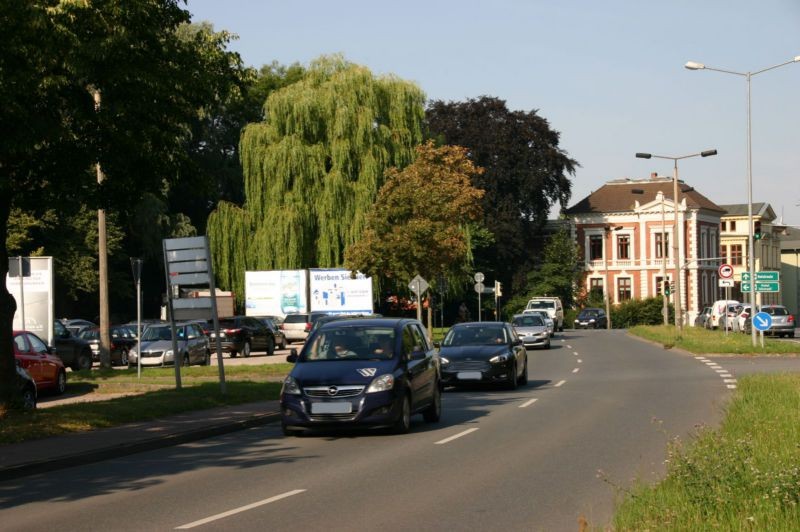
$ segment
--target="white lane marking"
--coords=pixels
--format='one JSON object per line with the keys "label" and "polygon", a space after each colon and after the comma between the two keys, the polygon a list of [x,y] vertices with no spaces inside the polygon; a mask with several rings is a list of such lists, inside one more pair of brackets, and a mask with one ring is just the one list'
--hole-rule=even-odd
{"label": "white lane marking", "polygon": [[572,349],[572,346],[568,344],[565,346],[570,349]]}
{"label": "white lane marking", "polygon": [[723,378],[730,378],[733,376],[729,373],[725,372],[726,373],[720,373],[719,376]]}
{"label": "white lane marking", "polygon": [[537,398],[533,398],[520,405],[519,408],[525,408],[536,402],[539,399]]}
{"label": "white lane marking", "polygon": [[726,383],[735,383],[738,381],[735,379],[724,379],[722,380]]}
{"label": "white lane marking", "polygon": [[706,358],[701,356],[695,356],[694,358],[698,360],[706,360]]}
{"label": "white lane marking", "polygon": [[434,442],[438,445],[445,444],[456,439],[478,430],[478,428],[471,428],[455,435],[436,442]]}
{"label": "white lane marking", "polygon": [[578,363],[582,363],[582,359],[578,359],[577,361]]}
{"label": "white lane marking", "polygon": [[723,369],[716,369],[714,370],[718,373],[724,373],[728,371],[724,369]]}
{"label": "white lane marking", "polygon": [[734,384],[728,384],[727,387],[729,389],[735,389],[738,387]]}
{"label": "white lane marking", "polygon": [[711,366],[713,365],[717,365],[717,363],[713,361],[705,361],[704,363],[707,365]]}
{"label": "white lane marking", "polygon": [[225,512],[213,516],[176,527],[176,530],[193,528],[211,522],[264,505],[301,493],[307,491],[304,489],[297,489],[260,501]]}
{"label": "white lane marking", "polygon": [[576,373],[579,372],[580,368],[574,368],[572,371],[572,373]]}
{"label": "white lane marking", "polygon": [[553,386],[555,387],[559,387],[566,383],[566,380],[562,380],[560,381]]}
{"label": "white lane marking", "polygon": [[575,356],[578,356],[578,352],[573,352],[574,357]]}

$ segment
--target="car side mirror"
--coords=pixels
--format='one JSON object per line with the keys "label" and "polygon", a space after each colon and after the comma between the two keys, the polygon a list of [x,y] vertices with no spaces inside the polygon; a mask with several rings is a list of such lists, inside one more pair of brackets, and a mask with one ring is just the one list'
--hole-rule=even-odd
{"label": "car side mirror", "polygon": [[516,346],[521,345],[522,345],[522,340],[519,339],[519,338],[512,340],[512,345]]}
{"label": "car side mirror", "polygon": [[434,347],[438,349],[439,348],[441,348],[441,342],[437,341],[436,340],[433,344]]}
{"label": "car side mirror", "polygon": [[421,360],[425,358],[426,354],[424,351],[412,351],[409,355],[409,360],[413,361],[414,360]]}
{"label": "car side mirror", "polygon": [[287,362],[292,363],[296,363],[298,359],[298,354],[296,349],[292,348],[289,355],[286,358]]}

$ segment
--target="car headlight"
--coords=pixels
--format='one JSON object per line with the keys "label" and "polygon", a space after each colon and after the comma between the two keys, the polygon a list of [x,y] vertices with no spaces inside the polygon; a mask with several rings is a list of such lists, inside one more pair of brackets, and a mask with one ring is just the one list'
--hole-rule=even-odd
{"label": "car headlight", "polygon": [[378,392],[387,391],[392,389],[394,384],[394,378],[392,374],[385,374],[377,377],[373,380],[367,389],[365,393],[373,393]]}
{"label": "car headlight", "polygon": [[596,320],[593,318],[589,320],[589,323],[594,323]]}
{"label": "car headlight", "polygon": [[442,366],[447,365],[450,363],[449,359],[448,359],[444,357],[440,357],[440,361]]}
{"label": "car headlight", "polygon": [[173,354],[174,354],[172,350],[166,350],[164,354],[164,359],[169,359],[173,358]]}
{"label": "car headlight", "polygon": [[497,364],[503,363],[507,362],[510,358],[509,354],[505,353],[504,354],[498,355],[490,359],[490,363]]}
{"label": "car headlight", "polygon": [[296,395],[301,395],[301,390],[296,380],[292,376],[288,376],[284,379],[281,394]]}

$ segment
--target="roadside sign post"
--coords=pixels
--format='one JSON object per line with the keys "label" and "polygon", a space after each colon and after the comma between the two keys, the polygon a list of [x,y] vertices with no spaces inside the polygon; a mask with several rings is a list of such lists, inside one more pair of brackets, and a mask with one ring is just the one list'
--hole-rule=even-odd
{"label": "roadside sign post", "polygon": [[484,289],[483,282],[485,278],[483,272],[477,272],[474,276],[475,283],[474,288],[478,295],[478,322],[481,322],[481,295]]}
{"label": "roadside sign post", "polygon": [[765,312],[759,312],[752,317],[752,327],[760,332],[761,339],[761,343],[762,349],[764,346],[764,332],[770,329],[772,325],[772,316]]}
{"label": "roadside sign post", "polygon": [[[416,307],[417,311],[417,318],[421,323],[422,319],[421,305],[422,303],[422,296],[429,287],[428,282],[424,278],[417,274],[411,281],[408,286],[411,291],[417,296],[417,303]],[[429,337],[431,337],[431,328],[429,323],[428,325],[429,333]]]}
{"label": "roadside sign post", "polygon": [[137,357],[137,378],[141,379],[141,310],[141,276],[143,259],[131,257],[131,263],[132,271],[137,290],[137,344],[138,348]]}

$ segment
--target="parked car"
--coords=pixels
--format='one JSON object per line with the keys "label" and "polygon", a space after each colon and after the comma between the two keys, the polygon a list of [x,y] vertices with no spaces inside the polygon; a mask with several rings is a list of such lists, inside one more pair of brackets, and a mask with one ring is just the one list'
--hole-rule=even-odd
{"label": "parked car", "polygon": [[523,314],[530,315],[536,315],[541,317],[545,324],[547,328],[550,337],[552,338],[555,334],[555,327],[553,319],[549,316],[548,312],[544,310],[530,309],[523,310]]}
{"label": "parked car", "polygon": [[80,319],[64,319],[60,321],[74,336],[78,337],[80,333],[89,328],[96,327],[98,325],[88,320]]}
{"label": "parked car", "polygon": [[468,322],[454,325],[447,333],[441,345],[439,354],[441,361],[443,382],[447,385],[459,385],[475,383],[496,383],[504,385],[510,389],[516,389],[518,384],[527,384],[528,378],[527,351],[525,347],[514,331],[511,324],[503,322]]}
{"label": "parked car", "polygon": [[708,321],[711,313],[712,307],[705,307],[701,313],[695,318],[694,325],[696,327],[706,328],[710,328]]}
{"label": "parked car", "polygon": [[550,333],[544,320],[541,316],[528,313],[513,315],[512,324],[517,335],[522,341],[526,349],[530,348],[539,347],[546,349],[550,349],[551,345]]}
{"label": "parked car", "polygon": [[[276,339],[272,330],[260,320],[249,316],[236,316],[229,318],[223,318],[219,320],[221,348],[223,352],[229,352],[231,357],[236,357],[240,352],[244,358],[249,357],[252,351],[264,351],[270,356],[274,354],[276,343]],[[215,332],[211,329],[209,336],[211,344],[216,346],[215,337]]]}
{"label": "parked car", "polygon": [[715,329],[721,327],[725,327],[728,329],[732,329],[733,325],[733,320],[736,316],[736,306],[740,305],[740,302],[736,300],[719,300],[714,302],[708,322],[710,324],[710,328]]}
{"label": "parked car", "polygon": [[441,414],[441,375],[438,355],[427,339],[423,325],[418,320],[401,318],[334,320],[322,326],[311,336],[299,355],[294,350],[287,360],[296,364],[284,381],[280,397],[283,433],[290,435],[304,429],[347,427],[390,427],[394,432],[403,433],[410,429],[410,417],[420,412],[428,422],[438,422]]}
{"label": "parked car", "polygon": [[177,323],[176,327],[178,356],[173,353],[172,333],[170,324],[161,324],[149,325],[142,333],[141,340],[129,352],[128,357],[129,365],[137,365],[140,349],[141,351],[141,366],[163,366],[175,363],[177,357],[185,367],[193,364],[208,365],[210,361],[209,341],[197,324],[193,323]]}
{"label": "parked car", "polygon": [[299,342],[303,342],[307,339],[312,327],[309,314],[307,313],[294,313],[286,315],[283,323],[279,327],[283,332],[288,343]]}
{"label": "parked car", "polygon": [[18,365],[26,371],[35,382],[37,391],[49,389],[58,394],[64,394],[67,380],[65,367],[61,359],[52,353],[52,349],[41,339],[33,333],[26,331],[12,331],[14,355]]}
{"label": "parked car", "polygon": [[20,366],[21,364],[17,359],[16,364],[16,377],[15,379],[17,387],[21,395],[22,405],[25,410],[35,409],[37,404],[37,390],[35,382],[28,372]]}
{"label": "parked car", "polygon": [[92,367],[92,351],[88,342],[75,336],[70,330],[66,328],[62,322],[56,320],[54,323],[54,336],[53,341],[57,356],[61,359],[65,366],[69,367],[74,371],[89,369]]}
{"label": "parked car", "polygon": [[752,314],[750,304],[743,304],[737,306],[735,310],[736,315],[733,321],[732,328],[733,331],[744,332],[744,323],[747,317]]}
{"label": "parked car", "polygon": [[772,324],[769,330],[765,331],[765,335],[773,335],[781,337],[786,336],[792,338],[795,336],[795,328],[796,324],[793,316],[785,306],[779,305],[763,305],[759,311],[769,314],[772,318]]}
{"label": "parked car", "polygon": [[575,329],[590,329],[607,328],[608,324],[605,310],[598,308],[583,308],[574,321],[574,325]]}
{"label": "parked car", "polygon": [[[129,326],[123,325],[111,326],[109,330],[111,344],[110,349],[111,361],[112,365],[128,366],[128,354],[130,350],[137,342],[135,329],[131,330]],[[92,357],[94,361],[99,362],[100,358],[100,334],[98,326],[83,331],[79,336],[88,342],[92,351]]]}

